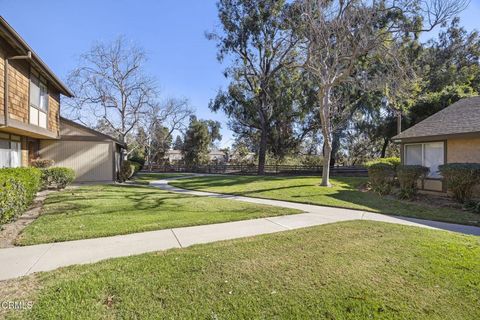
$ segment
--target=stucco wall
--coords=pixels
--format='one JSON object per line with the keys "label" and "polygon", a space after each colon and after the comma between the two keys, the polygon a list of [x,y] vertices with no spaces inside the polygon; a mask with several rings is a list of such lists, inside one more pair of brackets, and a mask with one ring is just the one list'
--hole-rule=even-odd
{"label": "stucco wall", "polygon": [[463,162],[472,163],[480,163],[480,137],[478,138],[447,139],[447,163]]}
{"label": "stucco wall", "polygon": [[[480,163],[480,138],[464,138],[460,139],[447,139],[447,163]],[[476,198],[480,198],[480,185],[475,188],[474,195]]]}

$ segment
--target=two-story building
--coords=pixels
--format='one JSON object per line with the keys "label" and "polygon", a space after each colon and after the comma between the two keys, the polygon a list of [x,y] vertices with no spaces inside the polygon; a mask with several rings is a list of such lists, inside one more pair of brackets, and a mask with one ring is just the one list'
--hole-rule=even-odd
{"label": "two-story building", "polygon": [[120,164],[121,156],[121,149],[124,145],[110,137],[60,117],[61,95],[72,98],[73,94],[9,24],[0,16],[0,167],[11,167],[28,166],[30,161],[37,158],[53,159],[58,166],[72,167],[77,173],[77,181],[115,181]]}

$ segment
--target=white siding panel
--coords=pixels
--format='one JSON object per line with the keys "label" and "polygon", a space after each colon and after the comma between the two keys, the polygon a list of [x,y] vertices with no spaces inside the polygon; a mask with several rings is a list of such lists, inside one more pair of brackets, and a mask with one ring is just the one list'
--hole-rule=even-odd
{"label": "white siding panel", "polygon": [[39,113],[37,109],[32,107],[30,107],[30,114],[29,116],[30,120],[30,124],[37,125],[38,125],[38,113]]}
{"label": "white siding panel", "polygon": [[43,128],[47,128],[47,118],[46,113],[39,111],[39,114],[38,125]]}
{"label": "white siding panel", "polygon": [[106,141],[51,141],[45,140],[41,142],[40,158],[45,159],[51,159],[55,161],[55,166],[60,166],[72,168],[76,173],[76,181],[80,182],[95,181],[113,181],[113,143]]}

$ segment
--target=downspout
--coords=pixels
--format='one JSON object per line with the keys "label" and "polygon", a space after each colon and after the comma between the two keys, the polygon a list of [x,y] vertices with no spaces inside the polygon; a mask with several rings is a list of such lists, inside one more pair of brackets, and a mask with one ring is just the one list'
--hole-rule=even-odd
{"label": "downspout", "polygon": [[4,75],[4,123],[3,127],[8,127],[9,121],[9,108],[8,110],[9,100],[8,96],[9,88],[9,61],[12,60],[26,59],[30,60],[32,57],[31,51],[28,51],[26,55],[16,56],[11,57],[9,58],[5,58]]}

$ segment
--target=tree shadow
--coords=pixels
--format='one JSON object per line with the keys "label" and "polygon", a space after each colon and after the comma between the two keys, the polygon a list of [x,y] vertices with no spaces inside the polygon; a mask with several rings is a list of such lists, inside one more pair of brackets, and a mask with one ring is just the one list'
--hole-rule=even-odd
{"label": "tree shadow", "polygon": [[[138,210],[157,210],[161,207],[167,205],[170,199],[174,202],[165,209],[180,207],[176,200],[196,198],[196,196],[185,194],[177,194],[149,187],[121,186],[112,185],[107,188],[103,187],[97,191],[90,189],[77,189],[65,191],[62,193],[56,194],[45,201],[44,213],[41,214],[46,216],[60,215],[65,214],[74,216],[112,214],[131,214]],[[110,210],[105,207],[105,203],[114,203],[120,199],[127,199],[134,203],[133,207],[124,208],[124,211],[113,205]],[[100,212],[97,210],[100,204],[104,209]]]}

